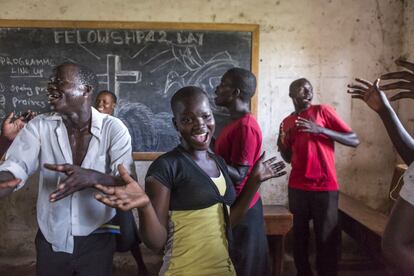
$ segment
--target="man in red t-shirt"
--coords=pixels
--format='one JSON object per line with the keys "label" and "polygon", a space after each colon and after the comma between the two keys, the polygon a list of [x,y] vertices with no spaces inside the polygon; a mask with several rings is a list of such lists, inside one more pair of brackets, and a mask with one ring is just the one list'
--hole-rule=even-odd
{"label": "man in red t-shirt", "polygon": [[312,275],[311,267],[308,259],[309,221],[313,220],[316,242],[317,259],[315,264],[319,275],[337,275],[337,250],[339,233],[337,225],[338,215],[338,186],[335,168],[334,141],[347,146],[356,147],[359,143],[357,136],[337,115],[333,109],[326,105],[312,105],[313,91],[312,84],[306,79],[302,78],[292,82],[289,88],[289,95],[292,99],[295,111],[281,122],[278,140],[278,148],[285,161],[291,163],[292,168],[289,180],[288,191],[289,207],[294,216],[293,227],[294,236],[293,253],[298,275]]}
{"label": "man in red t-shirt", "polygon": [[[223,128],[215,142],[214,149],[215,153],[223,158],[229,166],[229,173],[234,183],[237,195],[242,191],[252,167],[259,158],[261,153],[262,137],[261,129],[253,115],[250,112],[250,101],[256,90],[256,78],[250,71],[239,68],[232,68],[223,75],[220,85],[216,89],[216,96],[215,101],[216,105],[226,107],[229,111],[231,118],[231,122]],[[270,274],[270,267],[267,241],[264,226],[262,204],[259,194],[257,193],[249,204],[249,209],[240,223],[233,228],[233,244],[231,252],[236,271],[238,276],[263,275],[265,276]]]}

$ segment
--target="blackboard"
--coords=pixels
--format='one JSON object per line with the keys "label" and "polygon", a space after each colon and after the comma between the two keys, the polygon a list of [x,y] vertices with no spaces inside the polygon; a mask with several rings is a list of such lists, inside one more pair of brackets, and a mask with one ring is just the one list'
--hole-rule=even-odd
{"label": "blackboard", "polygon": [[[8,112],[13,111],[19,114],[29,109],[42,113],[49,111],[46,89],[48,80],[54,66],[69,61],[87,65],[98,75],[100,90],[109,90],[114,92],[119,100],[115,115],[127,125],[133,140],[133,150],[137,159],[153,159],[160,152],[168,151],[178,144],[178,136],[172,125],[169,103],[171,96],[180,88],[187,85],[201,86],[209,95],[219,130],[229,117],[225,110],[214,105],[213,96],[214,90],[224,72],[232,67],[240,67],[252,70],[257,76],[258,34],[258,25],[231,24],[216,24],[117,22],[55,21],[26,21],[0,20],[0,121]],[[256,113],[256,97],[252,103],[253,112]]]}

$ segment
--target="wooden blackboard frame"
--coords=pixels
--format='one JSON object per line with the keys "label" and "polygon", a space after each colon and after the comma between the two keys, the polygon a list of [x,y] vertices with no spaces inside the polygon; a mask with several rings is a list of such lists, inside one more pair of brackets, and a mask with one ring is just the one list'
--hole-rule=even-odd
{"label": "wooden blackboard frame", "polygon": [[[185,23],[163,22],[148,22],[104,21],[80,21],[36,20],[1,20],[0,22],[0,28],[69,28],[86,29],[90,28],[103,29],[111,28],[112,29],[152,29],[156,30],[160,29],[171,30],[188,30],[217,31],[250,32],[252,36],[251,63],[251,70],[256,76],[258,80],[259,54],[259,24],[209,23]],[[163,152],[134,152],[133,157],[135,161],[151,161],[158,157]],[[258,93],[252,98],[251,107],[252,113],[257,117]]]}

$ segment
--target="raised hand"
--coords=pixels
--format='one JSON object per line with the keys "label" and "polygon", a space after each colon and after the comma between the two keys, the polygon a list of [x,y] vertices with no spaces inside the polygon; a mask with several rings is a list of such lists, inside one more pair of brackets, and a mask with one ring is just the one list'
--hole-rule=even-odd
{"label": "raised hand", "polygon": [[0,190],[4,189],[8,189],[12,188],[12,189],[16,188],[16,186],[22,181],[19,179],[12,179],[12,180],[0,182]]}
{"label": "raised hand", "polygon": [[286,142],[289,138],[290,132],[290,129],[286,130],[284,128],[284,122],[282,121],[279,128],[278,146],[284,146],[288,143]]}
{"label": "raised hand", "polygon": [[283,161],[275,162],[277,158],[275,157],[269,159],[265,161],[265,152],[263,152],[259,159],[258,159],[253,167],[249,177],[253,177],[255,181],[260,182],[262,182],[268,180],[268,179],[282,176],[286,174],[286,171],[283,171],[286,165]]}
{"label": "raised hand", "polygon": [[305,132],[317,134],[321,133],[321,126],[320,126],[314,122],[300,117],[298,117],[298,118],[295,122],[296,127],[300,127],[298,131],[303,132]]}
{"label": "raised hand", "polygon": [[49,200],[52,202],[59,200],[75,192],[94,185],[95,184],[94,180],[95,178],[93,177],[96,172],[91,170],[85,169],[75,165],[67,164],[44,164],[44,168],[51,170],[64,173],[68,176],[66,179],[60,182],[57,189],[50,195]]}
{"label": "raised hand", "polygon": [[95,185],[95,189],[96,188],[105,194],[96,194],[95,198],[99,201],[110,207],[116,208],[125,211],[135,208],[143,208],[148,205],[150,201],[148,197],[144,191],[140,186],[128,173],[124,166],[121,163],[118,167],[118,170],[122,179],[125,182],[125,186],[104,186],[99,184]]}
{"label": "raised hand", "polygon": [[390,101],[393,101],[405,98],[409,98],[414,99],[414,63],[413,63],[399,59],[395,61],[396,64],[407,69],[402,71],[394,72],[387,73],[381,76],[381,80],[394,80],[394,82],[380,86],[380,90],[395,90],[393,89],[404,90],[389,98]]}
{"label": "raised hand", "polygon": [[2,126],[2,133],[1,135],[6,138],[10,141],[13,141],[19,132],[29,120],[36,116],[36,113],[33,112],[29,110],[21,116],[15,119],[14,118],[14,114],[13,112],[9,113],[5,120],[3,121]]}
{"label": "raised hand", "polygon": [[385,106],[389,102],[384,92],[379,89],[379,83],[380,79],[378,79],[373,83],[363,79],[357,78],[355,79],[359,84],[351,84],[347,86],[350,88],[347,92],[352,95],[352,98],[360,99],[364,101],[370,108],[379,113]]}

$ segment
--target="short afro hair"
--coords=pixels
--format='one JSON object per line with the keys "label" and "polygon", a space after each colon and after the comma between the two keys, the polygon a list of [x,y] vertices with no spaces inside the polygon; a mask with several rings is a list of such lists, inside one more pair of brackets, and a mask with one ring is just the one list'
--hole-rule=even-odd
{"label": "short afro hair", "polygon": [[190,100],[195,100],[199,98],[200,97],[205,97],[208,101],[208,98],[207,93],[200,88],[195,86],[187,86],[178,90],[172,97],[170,103],[173,114],[175,114],[180,103],[184,103]]}
{"label": "short afro hair", "polygon": [[241,98],[245,101],[249,101],[254,95],[256,90],[256,87],[257,83],[255,75],[250,71],[242,68],[236,68],[236,67],[228,70],[225,74],[225,75],[231,79],[232,85],[235,88],[239,89]]}

